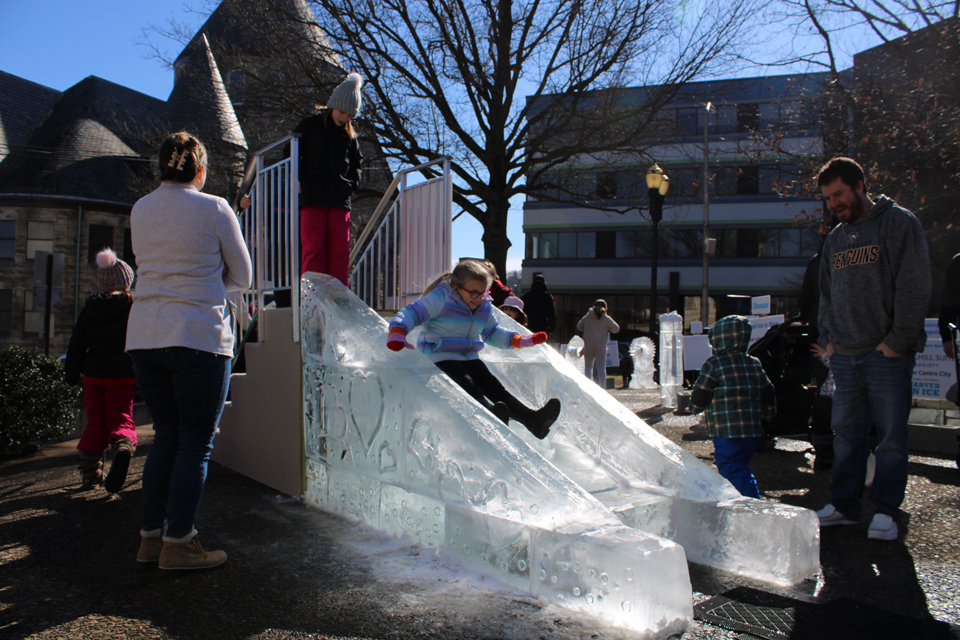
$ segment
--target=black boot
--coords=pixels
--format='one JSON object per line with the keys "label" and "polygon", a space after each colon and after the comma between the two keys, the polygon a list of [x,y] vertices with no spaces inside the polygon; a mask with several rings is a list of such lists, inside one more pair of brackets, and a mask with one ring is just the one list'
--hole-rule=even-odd
{"label": "black boot", "polygon": [[115,453],[109,472],[104,481],[104,487],[108,493],[118,493],[122,488],[126,479],[130,461],[136,446],[132,439],[123,436],[113,439],[110,444]]}
{"label": "black boot", "polygon": [[510,417],[510,410],[504,402],[496,402],[491,409],[491,412],[502,422],[506,425],[509,423]]}
{"label": "black boot", "polygon": [[559,416],[561,408],[561,404],[559,399],[553,398],[546,403],[541,409],[531,412],[528,416],[518,419],[536,438],[543,440],[548,434],[551,426]]}

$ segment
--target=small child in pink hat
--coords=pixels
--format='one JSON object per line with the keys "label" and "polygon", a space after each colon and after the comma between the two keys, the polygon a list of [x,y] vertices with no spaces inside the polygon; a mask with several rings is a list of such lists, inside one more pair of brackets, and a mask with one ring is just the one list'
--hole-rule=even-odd
{"label": "small child in pink hat", "polygon": [[527,317],[523,310],[524,304],[520,298],[515,296],[509,296],[499,308],[504,313],[516,321],[521,325],[525,327],[527,326]]}

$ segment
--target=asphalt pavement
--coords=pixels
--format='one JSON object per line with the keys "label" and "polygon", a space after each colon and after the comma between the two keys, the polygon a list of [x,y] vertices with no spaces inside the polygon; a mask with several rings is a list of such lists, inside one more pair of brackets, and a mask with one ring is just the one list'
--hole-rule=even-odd
{"label": "asphalt pavement", "polygon": [[[76,440],[50,445],[31,455],[0,460],[0,638],[117,638],[146,639],[403,638],[616,639],[637,637],[529,596],[493,579],[465,570],[456,559],[318,511],[225,468],[212,464],[197,524],[204,547],[225,549],[229,561],[216,570],[178,576],[136,570],[142,466],[151,440],[150,427],[139,428],[140,441],[125,488],[114,497],[100,490],[80,492],[74,457]],[[912,456],[905,505],[907,527],[896,543],[867,540],[868,509],[862,525],[826,528],[821,535],[821,573],[790,588],[778,588],[691,565],[695,604],[740,585],[821,603],[843,597],[915,618],[960,624],[960,472],[951,458]],[[752,466],[764,499],[816,509],[828,501],[829,472],[814,472],[809,443],[781,438],[772,449],[757,453]],[[677,415],[658,407],[655,393],[616,389],[612,394],[661,433],[712,465],[712,445],[694,417]],[[696,621],[681,640],[730,640],[747,637]]]}

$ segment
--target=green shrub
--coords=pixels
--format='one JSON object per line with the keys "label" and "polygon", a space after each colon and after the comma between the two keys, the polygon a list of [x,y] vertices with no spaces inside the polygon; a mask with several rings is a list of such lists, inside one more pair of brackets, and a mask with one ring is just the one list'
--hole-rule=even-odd
{"label": "green shrub", "polygon": [[67,434],[74,428],[78,415],[80,390],[79,386],[70,389],[63,381],[64,368],[62,363],[46,356],[39,350],[14,346],[0,350],[0,454],[19,455],[34,450],[39,442],[52,440]]}

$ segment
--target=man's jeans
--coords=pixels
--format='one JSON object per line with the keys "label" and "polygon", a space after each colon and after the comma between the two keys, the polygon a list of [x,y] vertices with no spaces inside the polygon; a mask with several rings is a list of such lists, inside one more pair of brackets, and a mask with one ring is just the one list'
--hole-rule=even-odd
{"label": "man's jeans", "polygon": [[836,384],[832,414],[832,427],[836,435],[834,441],[834,459],[831,483],[831,503],[842,513],[853,520],[860,517],[868,454],[868,435],[871,425],[876,424],[879,445],[876,450],[876,474],[869,494],[877,512],[898,519],[900,506],[903,500],[908,476],[908,419],[912,401],[912,379],[915,357],[913,353],[896,358],[887,357],[874,349],[866,354],[852,357],[832,354],[830,364]]}
{"label": "man's jeans", "polygon": [[204,488],[212,444],[229,386],[231,359],[227,356],[181,347],[131,351],[133,366],[140,388],[152,417],[155,436],[143,469],[143,531],[159,530],[166,520],[168,537],[181,538],[191,533]]}

